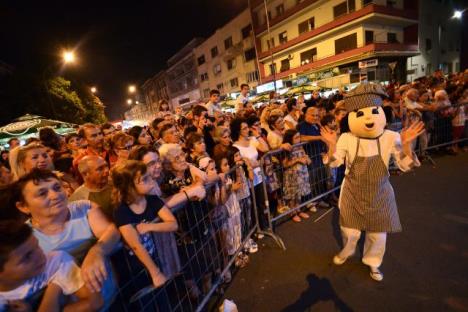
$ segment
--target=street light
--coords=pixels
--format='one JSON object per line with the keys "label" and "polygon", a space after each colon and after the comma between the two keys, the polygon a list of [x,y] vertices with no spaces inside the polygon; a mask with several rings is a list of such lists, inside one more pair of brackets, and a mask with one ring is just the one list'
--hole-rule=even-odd
{"label": "street light", "polygon": [[132,99],[127,99],[127,104],[130,105],[133,103]]}
{"label": "street light", "polygon": [[96,93],[97,92],[97,88],[95,87],[91,87],[91,91],[92,93]]}
{"label": "street light", "polygon": [[128,88],[129,93],[135,93],[136,91],[136,87],[134,85],[130,85]]}
{"label": "street light", "polygon": [[64,51],[63,54],[63,59],[64,63],[74,63],[75,61],[75,56],[73,51]]}

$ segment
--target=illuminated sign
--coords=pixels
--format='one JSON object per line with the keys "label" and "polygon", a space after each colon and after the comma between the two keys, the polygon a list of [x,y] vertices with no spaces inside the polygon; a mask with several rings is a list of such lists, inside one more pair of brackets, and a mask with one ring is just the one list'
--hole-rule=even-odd
{"label": "illuminated sign", "polygon": [[[256,87],[257,93],[262,93],[275,90],[274,82],[270,82],[265,84],[264,84]],[[278,80],[277,82],[276,80],[276,89],[280,89],[283,88],[283,82],[282,80]]]}

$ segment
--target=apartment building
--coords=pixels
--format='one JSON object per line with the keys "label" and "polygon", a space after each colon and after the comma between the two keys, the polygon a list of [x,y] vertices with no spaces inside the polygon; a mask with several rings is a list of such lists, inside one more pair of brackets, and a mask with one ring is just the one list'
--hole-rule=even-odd
{"label": "apartment building", "polygon": [[160,100],[165,100],[169,101],[169,94],[166,79],[166,75],[165,71],[161,71],[157,73],[157,74],[145,81],[141,87],[141,91],[144,97],[146,104],[149,104],[159,109],[158,105]]}
{"label": "apartment building", "polygon": [[208,99],[210,90],[217,89],[223,94],[230,94],[238,92],[241,84],[248,83],[252,89],[258,84],[259,76],[256,59],[256,54],[252,26],[250,11],[246,9],[222,27],[216,30],[215,33],[194,49],[195,56],[201,95],[203,99]]}
{"label": "apartment building", "polygon": [[187,105],[198,102],[201,97],[199,86],[199,82],[196,62],[195,58],[194,49],[204,41],[202,38],[194,38],[173,56],[167,61],[166,80],[171,107],[174,108],[180,105]]}
{"label": "apartment building", "polygon": [[341,84],[363,81],[385,81],[393,78],[406,79],[406,59],[419,54],[418,43],[418,0],[266,0],[251,0],[250,5],[256,41],[261,79],[265,82],[276,80],[286,81],[286,85],[296,84],[298,79],[302,81],[312,80],[325,81],[339,77]]}

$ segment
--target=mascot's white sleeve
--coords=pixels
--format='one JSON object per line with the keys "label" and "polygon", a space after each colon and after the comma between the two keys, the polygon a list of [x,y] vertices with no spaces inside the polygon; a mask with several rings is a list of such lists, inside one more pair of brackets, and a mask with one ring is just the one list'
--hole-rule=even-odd
{"label": "mascot's white sleeve", "polygon": [[348,153],[350,136],[348,133],[343,133],[345,134],[340,135],[336,145],[336,150],[332,157],[330,159],[327,154],[323,158],[323,162],[333,168],[338,167],[343,164]]}
{"label": "mascot's white sleeve", "polygon": [[394,159],[398,167],[401,171],[406,172],[410,170],[414,167],[418,167],[421,165],[418,159],[416,154],[412,151],[412,157],[407,156],[403,153],[400,134],[396,132],[391,132],[393,135],[393,143],[391,147],[391,151],[390,152]]}

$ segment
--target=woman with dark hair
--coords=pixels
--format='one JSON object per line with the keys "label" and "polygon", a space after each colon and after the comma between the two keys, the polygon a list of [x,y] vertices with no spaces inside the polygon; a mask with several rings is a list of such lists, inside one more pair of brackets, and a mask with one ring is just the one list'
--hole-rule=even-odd
{"label": "woman with dark hair", "polygon": [[[263,178],[261,173],[261,169],[259,161],[259,152],[266,153],[269,149],[268,145],[260,135],[260,128],[259,121],[249,129],[249,127],[245,119],[236,118],[231,123],[231,137],[234,143],[233,146],[239,149],[240,154],[244,160],[253,170],[253,181],[252,181],[254,188],[257,207],[259,212],[265,211],[265,201],[263,189]],[[268,226],[268,220],[262,212],[259,216],[262,229],[266,229]],[[254,136],[250,136],[250,131],[251,129]]]}
{"label": "woman with dark hair", "polygon": [[152,139],[146,128],[138,126],[134,126],[129,130],[128,134],[132,136],[134,139],[134,144],[137,145],[151,145],[152,141]]}

